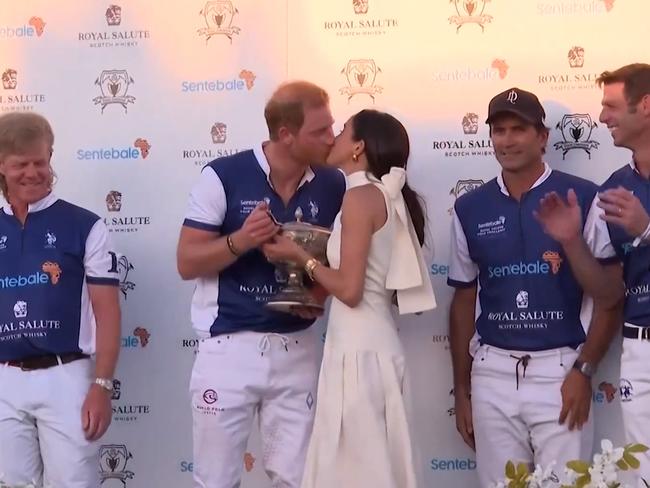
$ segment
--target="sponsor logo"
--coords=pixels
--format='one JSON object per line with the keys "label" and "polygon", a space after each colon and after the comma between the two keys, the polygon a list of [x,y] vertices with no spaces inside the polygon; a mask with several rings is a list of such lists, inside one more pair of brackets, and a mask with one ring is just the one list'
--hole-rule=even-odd
{"label": "sponsor logo", "polygon": [[537,5],[537,13],[541,16],[575,16],[598,15],[604,14],[609,12],[614,8],[615,0],[538,0]]}
{"label": "sponsor logo", "polygon": [[463,459],[461,458],[444,459],[438,458],[433,458],[430,462],[430,468],[434,471],[467,471],[476,469],[476,461],[472,459],[468,458]]}
{"label": "sponsor logo", "polygon": [[10,92],[7,94],[3,93],[0,97],[0,110],[4,112],[15,111],[30,111],[35,109],[36,104],[44,103],[47,100],[44,94],[31,91],[19,91],[19,74],[17,70],[12,68],[6,68],[2,73],[1,77],[3,89]]}
{"label": "sponsor logo", "polygon": [[26,318],[28,314],[27,311],[27,303],[24,301],[17,301],[13,308],[15,318]]}
{"label": "sponsor logo", "polygon": [[371,18],[367,16],[369,9],[369,0],[353,0],[352,3],[354,17],[351,16],[346,18],[328,19],[323,21],[323,28],[326,32],[333,33],[337,36],[344,37],[378,36],[387,34],[394,31],[399,24],[397,19],[381,14],[375,16]]}
{"label": "sponsor logo", "polygon": [[240,33],[241,29],[233,24],[235,16],[239,13],[237,9],[230,0],[212,0],[206,2],[199,14],[203,17],[204,22],[206,26],[197,30],[199,36],[206,37],[206,45],[213,36],[226,36],[232,44],[233,36]]}
{"label": "sponsor logo", "polygon": [[484,222],[477,225],[478,230],[477,235],[479,237],[491,236],[499,234],[505,232],[506,229],[505,224],[507,219],[503,216],[499,216],[496,220]]}
{"label": "sponsor logo", "polygon": [[109,30],[101,30],[78,32],[78,41],[86,43],[88,47],[95,48],[130,48],[137,47],[140,43],[150,39],[150,31],[146,29],[136,28],[121,28],[124,20],[122,7],[115,4],[110,4],[106,9],[103,16],[106,24]]}
{"label": "sponsor logo", "polygon": [[616,387],[610,383],[603,381],[598,385],[598,391],[593,392],[593,402],[598,404],[611,403],[615,398],[617,391]]}
{"label": "sponsor logo", "polygon": [[481,27],[481,32],[484,32],[486,23],[492,23],[493,17],[485,13],[486,6],[491,0],[450,0],[449,2],[454,4],[456,14],[449,17],[450,24],[457,24],[456,32],[458,33],[462,27],[468,24],[474,24]]}
{"label": "sponsor logo", "polygon": [[460,82],[469,81],[474,82],[491,81],[495,81],[506,78],[510,67],[504,59],[495,58],[488,66],[481,67],[473,66],[464,66],[437,70],[433,72],[432,77],[434,82]]}
{"label": "sponsor logo", "polygon": [[341,74],[345,75],[348,85],[339,89],[341,94],[347,95],[348,102],[355,96],[361,94],[368,95],[375,103],[375,95],[384,91],[381,86],[376,85],[377,74],[382,70],[378,67],[373,59],[356,59],[349,60],[345,67],[341,70]]}
{"label": "sponsor logo", "polygon": [[[437,154],[441,154],[447,157],[471,157],[484,156],[491,157],[495,155],[492,146],[492,142],[490,138],[472,137],[478,133],[478,115],[474,113],[467,113],[463,118],[461,124],[464,137],[453,139],[441,139],[432,141],[432,148]],[[469,181],[467,180],[458,180],[461,181]]]}
{"label": "sponsor logo", "polygon": [[131,452],[128,451],[126,445],[110,444],[101,446],[99,452],[100,474],[100,483],[103,484],[106,480],[113,479],[119,479],[125,488],[128,482],[126,481],[134,478],[135,473],[127,469],[128,461],[133,457]]}
{"label": "sponsor logo", "polygon": [[628,402],[632,401],[634,394],[634,389],[632,384],[628,379],[621,378],[620,380],[619,389],[621,397],[621,402]]}
{"label": "sponsor logo", "polygon": [[181,82],[181,92],[186,93],[223,92],[239,92],[252,90],[255,84],[256,76],[252,70],[242,69],[236,77],[228,79],[220,79],[192,81],[186,80]]}
{"label": "sponsor logo", "polygon": [[251,472],[254,468],[255,463],[256,459],[250,452],[246,452],[244,455],[244,467],[246,471],[247,472]]}
{"label": "sponsor logo", "polygon": [[[488,267],[488,278],[501,278],[510,276],[527,275],[545,275],[551,273],[555,275],[559,273],[561,265],[563,260],[557,252],[551,251],[545,251],[542,256],[542,260],[509,264],[501,266],[492,266]],[[492,221],[485,224],[494,224]]]}
{"label": "sponsor logo", "polygon": [[433,337],[432,342],[435,344],[442,344],[445,350],[449,350],[449,335],[447,334],[434,334]]}
{"label": "sponsor logo", "polygon": [[[454,196],[454,201],[463,195],[470,192],[484,184],[484,180],[474,179],[469,179],[465,180],[458,180],[455,187],[450,190],[450,195]],[[450,215],[453,213],[453,205],[447,210]]]}
{"label": "sponsor logo", "polygon": [[[151,224],[151,216],[136,216],[110,215],[103,218],[103,220],[110,232],[123,233],[131,233],[136,232]],[[112,189],[105,197],[107,211],[110,213],[117,213],[121,212],[123,201],[123,193]]]}
{"label": "sponsor logo", "polygon": [[42,18],[37,16],[32,16],[27,23],[19,26],[0,26],[0,40],[5,39],[27,38],[36,36],[37,37],[42,37],[44,30],[46,24]]}
{"label": "sponsor logo", "polygon": [[557,123],[556,127],[561,133],[563,140],[554,143],[554,149],[562,151],[562,158],[565,159],[567,153],[574,149],[581,149],[585,151],[589,159],[591,159],[591,151],[597,149],[600,143],[592,139],[592,132],[597,126],[589,114],[565,114],[560,122]]}
{"label": "sponsor logo", "polygon": [[119,281],[120,289],[125,299],[127,299],[128,292],[136,288],[136,284],[132,281],[130,281],[128,277],[130,272],[134,269],[133,265],[125,255],[121,255],[117,260],[116,266],[119,277]]}
{"label": "sponsor logo", "polygon": [[524,309],[528,308],[529,302],[529,296],[527,291],[523,290],[522,290],[517,293],[515,300],[518,309]]}
{"label": "sponsor logo", "polygon": [[537,75],[537,84],[553,91],[568,91],[586,89],[598,89],[596,82],[599,73],[583,69],[585,65],[585,49],[580,46],[573,46],[568,50],[567,57],[568,70],[564,71],[541,73]]}
{"label": "sponsor logo", "polygon": [[206,404],[211,405],[217,402],[218,400],[218,396],[216,391],[212,389],[209,389],[204,391],[203,395],[203,399]]}
{"label": "sponsor logo", "polygon": [[52,232],[48,230],[46,233],[45,240],[46,244],[45,242],[44,248],[49,249],[56,249],[56,243],[57,239],[55,234]]}
{"label": "sponsor logo", "polygon": [[200,147],[183,149],[181,158],[184,160],[191,160],[196,167],[202,168],[208,163],[218,158],[234,155],[246,149],[237,147],[227,144],[229,132],[227,123],[221,122],[215,122],[210,129],[210,139],[212,143],[213,147]]}
{"label": "sponsor logo", "polygon": [[145,348],[149,343],[151,336],[150,332],[144,327],[138,326],[133,331],[132,335],[126,336],[121,338],[121,348]]}
{"label": "sponsor logo", "polygon": [[6,235],[2,235],[1,237],[0,235],[0,251],[4,250],[7,248],[7,244],[8,238]]}
{"label": "sponsor logo", "polygon": [[132,160],[145,159],[150,155],[151,145],[147,139],[137,137],[131,146],[126,145],[124,146],[103,148],[77,149],[77,159],[84,161],[88,160],[93,161],[97,160],[101,161],[108,160]]}
{"label": "sponsor logo", "polygon": [[124,108],[124,112],[127,113],[129,103],[133,104],[136,100],[134,96],[128,94],[129,86],[134,83],[134,79],[129,74],[127,70],[121,70],[105,70],[100,73],[99,77],[95,80],[95,85],[100,86],[101,95],[94,98],[93,101],[95,105],[101,105],[101,112],[103,115],[105,107],[116,104],[120,105]]}
{"label": "sponsor logo", "polygon": [[[138,420],[143,415],[148,415],[151,410],[150,405],[146,404],[140,404],[120,403],[119,400],[124,400],[124,383],[114,379],[114,387],[112,400],[116,401],[112,405],[113,422],[133,422]],[[118,389],[114,389],[116,385]]]}
{"label": "sponsor logo", "polygon": [[449,273],[449,265],[445,265],[434,263],[433,263],[430,268],[432,276],[447,276]]}

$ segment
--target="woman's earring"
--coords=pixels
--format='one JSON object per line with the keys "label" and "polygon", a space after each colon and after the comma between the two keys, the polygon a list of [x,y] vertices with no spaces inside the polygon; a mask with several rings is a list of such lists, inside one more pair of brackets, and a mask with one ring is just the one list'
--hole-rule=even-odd
{"label": "woman's earring", "polygon": [[352,157],[352,159],[355,163],[358,162],[358,156],[357,154],[353,154]]}

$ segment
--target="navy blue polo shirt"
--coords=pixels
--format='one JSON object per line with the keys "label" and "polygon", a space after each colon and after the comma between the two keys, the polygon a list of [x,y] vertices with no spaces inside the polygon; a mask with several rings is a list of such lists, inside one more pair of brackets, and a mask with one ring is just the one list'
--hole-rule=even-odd
{"label": "navy blue polo shirt", "polygon": [[[644,243],[635,248],[632,244],[636,236],[630,236],[622,227],[612,224],[608,224],[609,231],[614,248],[618,257],[623,264],[623,270],[626,293],[624,312],[624,321],[634,325],[645,327],[650,326],[650,246]],[[634,167],[634,163],[630,163],[613,173],[607,181],[600,187],[603,191],[621,186],[634,193],[648,213],[650,213],[650,181],[642,176]]]}
{"label": "navy blue polo shirt", "polygon": [[[191,192],[187,215],[183,225],[224,235],[237,231],[251,212],[259,203],[266,201],[275,217],[282,223],[293,221],[299,208],[303,221],[328,228],[332,225],[341,205],[346,183],[343,173],[334,168],[317,166],[308,168],[296,192],[286,206],[269,182],[270,167],[261,147],[212,161],[204,168],[198,181]],[[215,276],[198,279],[192,302],[192,323],[198,334],[203,337],[242,331],[288,333],[306,328],[314,322],[293,315],[271,311],[263,305],[278,292],[282,284],[274,266],[268,262],[260,250],[253,249]]]}
{"label": "navy blue polo shirt", "polygon": [[18,360],[45,354],[61,354],[79,352],[90,354],[95,352],[95,322],[87,286],[94,284],[119,286],[117,259],[104,224],[98,216],[89,211],[50,195],[30,206],[24,225],[13,215],[11,207],[7,205],[0,211],[0,361]]}
{"label": "navy blue polo shirt", "polygon": [[570,188],[576,192],[582,213],[583,235],[595,256],[604,261],[615,259],[605,224],[597,216],[595,201],[597,186],[589,181],[551,169],[545,164],[545,172],[519,202],[510,196],[501,176],[460,197],[455,204],[451,260],[448,284],[454,287],[466,287],[478,284],[478,313],[475,326],[481,343],[509,350],[530,351],[547,350],[567,346],[575,348],[584,342],[590,318],[584,315],[583,292],[573,274],[560,244],[545,233],[533,213],[539,206],[539,201],[547,192],[555,191],[564,197]]}

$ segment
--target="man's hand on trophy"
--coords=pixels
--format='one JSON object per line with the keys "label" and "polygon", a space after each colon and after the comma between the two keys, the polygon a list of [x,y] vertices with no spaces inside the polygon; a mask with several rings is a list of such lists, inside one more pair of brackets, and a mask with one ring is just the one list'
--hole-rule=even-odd
{"label": "man's hand on trophy", "polygon": [[293,240],[281,234],[276,234],[270,241],[263,244],[262,246],[262,250],[268,261],[277,263],[278,262],[291,262],[299,264],[302,267],[309,257],[309,254]]}
{"label": "man's hand on trophy", "polygon": [[236,232],[233,238],[236,242],[237,248],[245,252],[251,249],[256,248],[273,238],[278,232],[280,228],[269,215],[267,203],[262,202],[251,212],[244,222],[242,228]]}

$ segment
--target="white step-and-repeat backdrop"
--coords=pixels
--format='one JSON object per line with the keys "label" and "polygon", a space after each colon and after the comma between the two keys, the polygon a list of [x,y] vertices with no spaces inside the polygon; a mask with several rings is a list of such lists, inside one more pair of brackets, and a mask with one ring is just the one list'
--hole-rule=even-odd
{"label": "white step-and-repeat backdrop", "polygon": [[[629,152],[613,148],[607,129],[598,122],[600,91],[593,82],[600,71],[647,59],[647,21],[650,5],[646,0],[248,0],[80,1],[20,0],[0,2],[0,111],[35,110],[49,117],[56,135],[53,163],[59,178],[55,193],[103,216],[124,256],[120,261],[123,316],[123,336],[113,423],[101,444],[103,487],[192,487],[191,423],[188,384],[196,343],[188,318],[192,283],[182,282],[176,272],[175,249],[189,189],[206,161],[254,146],[266,137],[262,108],[275,87],[286,79],[308,79],[329,90],[337,131],[351,114],[370,106],[398,115],[410,132],[412,147],[409,174],[412,185],[426,200],[435,250],[430,273],[439,301],[438,310],[400,322],[414,386],[416,433],[427,487],[476,487],[474,456],[455,432],[447,319],[451,290],[446,287],[450,210],[456,198],[495,176],[498,170],[484,122],[489,98],[514,85],[534,92],[542,99],[551,131],[546,160],[554,167],[600,182],[629,159]],[[600,436],[621,440],[618,364],[619,345],[614,345],[595,383],[593,403]],[[268,487],[255,435],[242,462],[245,488]]]}

